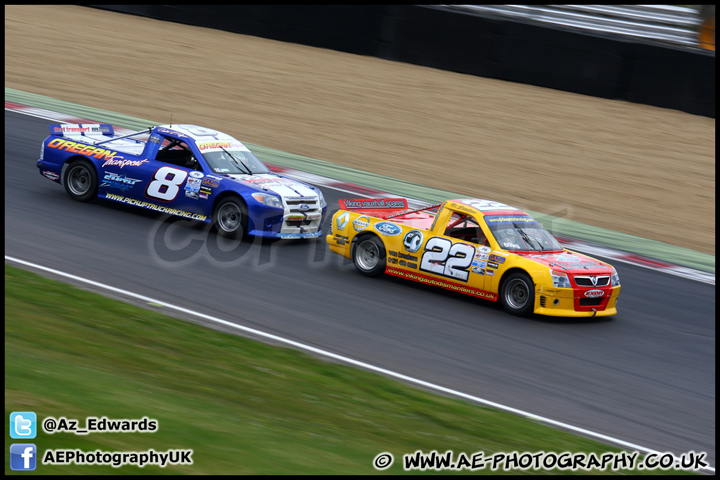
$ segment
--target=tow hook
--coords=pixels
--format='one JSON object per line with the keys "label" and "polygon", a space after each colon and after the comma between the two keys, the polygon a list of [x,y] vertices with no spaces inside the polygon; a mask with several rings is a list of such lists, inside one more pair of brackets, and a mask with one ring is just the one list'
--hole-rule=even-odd
{"label": "tow hook", "polygon": [[591,307],[591,309],[593,312],[593,314],[591,318],[594,318],[596,316],[597,312],[597,310],[593,307]]}

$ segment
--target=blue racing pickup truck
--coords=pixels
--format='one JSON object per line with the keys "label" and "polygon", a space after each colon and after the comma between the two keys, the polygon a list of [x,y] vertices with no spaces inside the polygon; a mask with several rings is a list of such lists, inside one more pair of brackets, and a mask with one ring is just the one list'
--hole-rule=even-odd
{"label": "blue racing pickup truck", "polygon": [[273,173],[241,142],[227,134],[194,125],[163,125],[124,135],[117,135],[110,124],[54,124],[49,126],[50,134],[43,142],[40,158],[37,163],[41,175],[64,186],[69,196],[79,202],[100,198],[212,224],[222,236],[241,239],[246,235],[282,238],[298,238],[319,237],[327,206],[322,193],[317,187]]}

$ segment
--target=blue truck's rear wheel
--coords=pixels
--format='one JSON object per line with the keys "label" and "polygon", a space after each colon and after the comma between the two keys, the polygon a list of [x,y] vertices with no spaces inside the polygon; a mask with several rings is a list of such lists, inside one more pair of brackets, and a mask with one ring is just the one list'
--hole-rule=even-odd
{"label": "blue truck's rear wheel", "polygon": [[97,174],[93,165],[89,162],[85,160],[75,160],[70,163],[65,172],[63,184],[69,196],[75,200],[85,202],[93,199],[97,196],[98,188]]}

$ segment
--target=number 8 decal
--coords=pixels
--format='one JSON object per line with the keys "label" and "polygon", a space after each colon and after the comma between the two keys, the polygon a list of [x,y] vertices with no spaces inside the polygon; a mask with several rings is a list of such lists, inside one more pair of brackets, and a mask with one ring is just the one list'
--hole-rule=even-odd
{"label": "number 8 decal", "polygon": [[475,251],[475,248],[467,244],[461,243],[457,243],[453,244],[450,240],[438,237],[434,237],[429,239],[425,247],[420,266],[420,270],[426,271],[440,275],[449,277],[467,282],[469,275],[467,269],[471,265]]}
{"label": "number 8 decal", "polygon": [[180,191],[180,186],[186,179],[188,175],[187,171],[165,166],[158,169],[153,176],[154,179],[148,186],[145,193],[147,197],[159,200],[165,202],[169,202],[175,199]]}

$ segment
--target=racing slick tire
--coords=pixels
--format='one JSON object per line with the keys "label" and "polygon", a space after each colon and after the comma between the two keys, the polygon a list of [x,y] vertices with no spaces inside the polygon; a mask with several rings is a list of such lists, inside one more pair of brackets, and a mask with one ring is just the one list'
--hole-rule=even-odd
{"label": "racing slick tire", "polygon": [[353,250],[352,257],[357,270],[364,276],[374,277],[384,273],[386,264],[386,252],[382,241],[377,236],[365,236],[357,240]]}
{"label": "racing slick tire", "polygon": [[65,172],[63,179],[63,184],[67,193],[72,199],[82,202],[86,202],[96,198],[98,191],[98,186],[97,173],[94,166],[86,160],[78,159],[70,162]]}
{"label": "racing slick tire", "polygon": [[534,310],[534,285],[530,277],[525,272],[513,272],[505,279],[501,288],[500,297],[501,304],[505,311],[516,316],[526,316]]}
{"label": "racing slick tire", "polygon": [[227,197],[219,201],[214,210],[213,215],[213,227],[220,236],[227,238],[241,240],[246,237],[248,225],[248,220],[247,209],[244,203],[239,199],[235,197]]}

